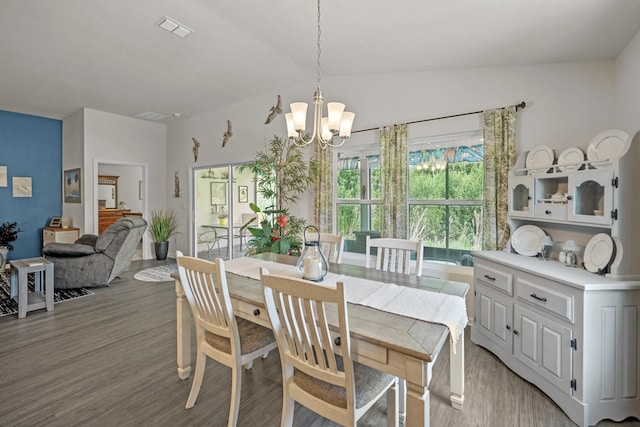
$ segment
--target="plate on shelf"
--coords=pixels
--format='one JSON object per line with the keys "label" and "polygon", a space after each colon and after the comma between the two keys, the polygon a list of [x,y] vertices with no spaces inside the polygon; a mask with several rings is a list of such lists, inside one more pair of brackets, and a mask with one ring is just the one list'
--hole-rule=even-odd
{"label": "plate on shelf", "polygon": [[605,268],[608,265],[612,258],[615,246],[611,237],[605,233],[599,233],[591,238],[584,250],[584,266],[589,272],[596,273],[600,270]]}
{"label": "plate on shelf", "polygon": [[546,145],[536,145],[527,154],[525,162],[526,169],[529,169],[529,174],[541,173],[545,173],[553,164],[555,157],[553,149]]}
{"label": "plate on shelf", "polygon": [[536,256],[540,250],[540,238],[546,235],[546,234],[543,230],[536,226],[532,225],[524,225],[515,230],[510,239],[512,248],[519,254],[526,256]]}
{"label": "plate on shelf", "polygon": [[594,167],[608,167],[611,163],[608,161],[618,159],[627,149],[629,141],[628,134],[620,130],[612,129],[603,132],[597,135],[593,139],[587,148],[587,157]]}
{"label": "plate on shelf", "polygon": [[584,153],[581,149],[576,147],[572,147],[564,150],[559,154],[557,163],[559,171],[569,171],[576,170],[582,167],[582,162],[584,162]]}

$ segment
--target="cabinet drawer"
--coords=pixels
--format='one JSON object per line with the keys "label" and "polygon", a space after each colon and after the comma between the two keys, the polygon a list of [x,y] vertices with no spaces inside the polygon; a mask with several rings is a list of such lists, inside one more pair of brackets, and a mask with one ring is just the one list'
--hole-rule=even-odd
{"label": "cabinet drawer", "polygon": [[519,299],[556,315],[574,324],[574,296],[560,291],[556,289],[552,289],[542,284],[534,283],[530,281],[519,278],[516,281],[516,292]]}
{"label": "cabinet drawer", "polygon": [[535,212],[535,216],[539,218],[551,219],[558,220],[567,220],[567,204],[559,203],[536,203]]}
{"label": "cabinet drawer", "polygon": [[503,292],[509,295],[513,295],[513,276],[508,272],[494,269],[480,263],[476,263],[474,267],[474,274],[476,279],[487,285]]}

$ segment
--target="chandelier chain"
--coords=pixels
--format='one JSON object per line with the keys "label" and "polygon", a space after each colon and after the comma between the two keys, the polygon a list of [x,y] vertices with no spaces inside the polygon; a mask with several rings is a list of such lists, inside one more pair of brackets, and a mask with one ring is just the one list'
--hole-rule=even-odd
{"label": "chandelier chain", "polygon": [[321,53],[321,30],[320,7],[320,0],[318,0],[317,3],[317,84],[318,90],[320,87],[321,77],[321,65],[320,61]]}

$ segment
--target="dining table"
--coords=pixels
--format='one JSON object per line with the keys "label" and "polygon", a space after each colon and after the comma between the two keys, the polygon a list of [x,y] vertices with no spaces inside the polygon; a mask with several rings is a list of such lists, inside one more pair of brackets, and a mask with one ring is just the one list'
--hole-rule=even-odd
{"label": "dining table", "polygon": [[[348,303],[348,312],[352,356],[353,360],[405,380],[406,384],[406,403],[405,426],[429,426],[429,388],[433,366],[450,335],[448,326],[423,320],[407,315],[382,311],[371,307]],[[464,299],[469,289],[469,284],[424,276],[409,275],[367,268],[358,265],[329,263],[329,271],[344,276],[398,285],[451,295]],[[235,315],[266,327],[271,327],[265,305],[261,281],[226,271],[227,283]],[[191,313],[178,274],[172,274],[175,281],[177,320],[177,370],[179,378],[184,379],[189,377],[191,370]],[[462,409],[464,401],[464,335],[450,340],[450,401],[453,408]],[[263,253],[251,257],[281,264],[295,265],[297,257],[270,253]]]}

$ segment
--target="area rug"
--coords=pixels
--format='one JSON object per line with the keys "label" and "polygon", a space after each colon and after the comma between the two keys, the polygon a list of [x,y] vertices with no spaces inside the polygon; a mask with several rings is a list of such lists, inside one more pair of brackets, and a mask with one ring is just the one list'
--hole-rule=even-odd
{"label": "area rug", "polygon": [[171,274],[178,273],[177,264],[166,264],[158,266],[145,269],[140,271],[134,275],[134,279],[141,281],[152,282],[161,282],[174,281],[174,279],[170,277]]}
{"label": "area rug", "polygon": [[[17,313],[18,305],[16,301],[11,298],[10,293],[10,276],[8,272],[2,272],[0,275],[0,317]],[[81,288],[77,289],[54,289],[54,304],[89,295],[93,295],[93,292],[85,288]],[[29,292],[34,291],[33,275],[29,273]]]}

